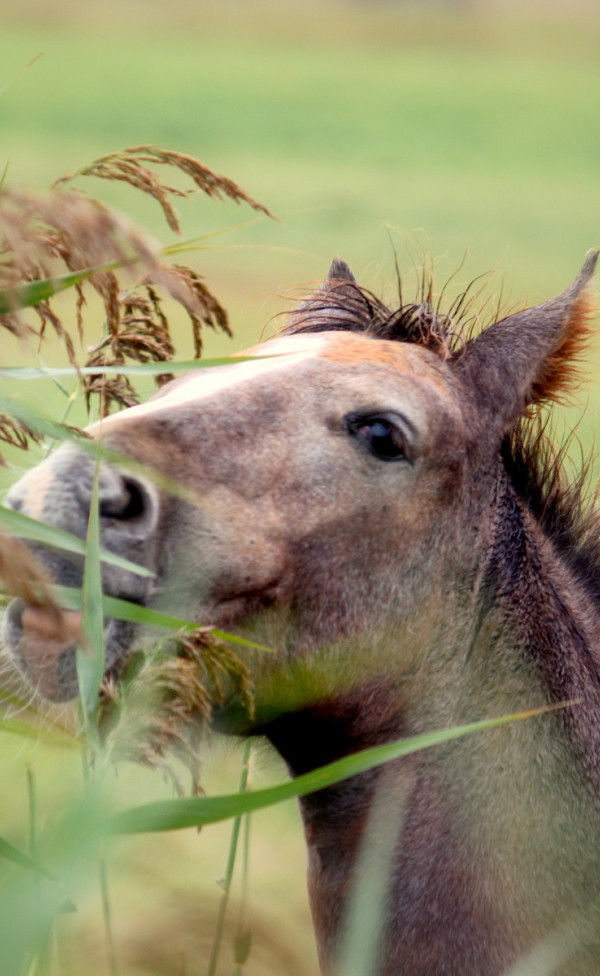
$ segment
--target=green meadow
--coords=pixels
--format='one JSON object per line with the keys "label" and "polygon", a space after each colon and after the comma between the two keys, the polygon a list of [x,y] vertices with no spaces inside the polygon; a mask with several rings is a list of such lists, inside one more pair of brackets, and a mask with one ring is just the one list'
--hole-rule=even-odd
{"label": "green meadow", "polygon": [[[9,162],[8,181],[43,187],[59,174],[116,148],[148,142],[190,153],[240,182],[281,221],[239,230],[218,243],[232,249],[201,258],[218,277],[243,331],[263,321],[257,298],[321,276],[332,256],[341,253],[368,285],[382,290],[393,266],[392,248],[406,272],[422,251],[433,258],[442,279],[467,256],[463,278],[495,269],[512,296],[541,295],[561,287],[599,237],[600,92],[598,85],[599,21],[571,23],[525,16],[485,15],[485,11],[389,4],[223,4],[220,20],[210,4],[179,3],[163,21],[135,17],[126,4],[109,6],[90,23],[58,19],[3,22],[0,43],[3,83],[41,52],[41,58],[11,83],[0,98],[3,162]],[[185,234],[191,236],[248,219],[250,214],[197,199],[184,209]],[[109,196],[163,236],[152,208],[111,190]]]}
{"label": "green meadow", "polygon": [[[278,218],[265,219],[249,209],[197,195],[179,204],[184,238],[204,237],[197,251],[187,256],[230,312],[234,338],[206,335],[206,355],[232,354],[277,327],[278,315],[325,273],[333,257],[343,256],[363,285],[394,301],[396,260],[410,296],[423,266],[432,269],[438,293],[447,283],[448,302],[479,275],[485,275],[481,321],[495,308],[543,300],[568,286],[590,248],[600,246],[600,16],[563,10],[436,4],[313,2],[111,2],[101,5],[32,1],[10,10],[5,0],[0,9],[0,170],[7,185],[44,189],[57,177],[115,149],[149,144],[188,153],[235,180]],[[116,976],[172,976],[206,972],[230,842],[231,822],[196,830],[122,838],[108,845],[101,868],[86,847],[71,874],[51,946],[19,963],[21,931],[15,926],[13,951],[0,939],[1,976]],[[234,970],[243,976],[315,976],[317,968],[304,883],[304,850],[295,803],[289,802],[251,817],[247,921],[254,938],[248,961]],[[41,720],[47,734],[30,738],[0,724],[3,795],[0,835],[18,847],[36,851],[36,831],[58,831],[47,858],[59,857],[61,815],[85,805],[79,749],[53,742],[54,711]],[[165,245],[174,241],[155,203],[129,187],[83,178],[78,184],[132,217]],[[600,339],[593,347],[584,380],[561,424],[576,428],[585,450],[592,444],[600,413]],[[130,767],[105,776],[106,794],[117,808],[171,795],[171,785],[157,774]],[[209,794],[237,788],[240,752],[232,743],[216,742],[206,749],[203,785]],[[15,905],[44,904],[43,882],[20,879],[21,868],[11,863],[0,904],[15,919]],[[2,392],[60,417],[62,400],[54,385],[10,382]],[[231,974],[241,868],[239,863],[218,973]],[[285,772],[269,753],[257,747],[252,758],[252,785],[284,780]],[[0,348],[0,367],[35,362],[34,353],[7,335]],[[2,487],[41,454],[11,454],[15,469],[0,473]],[[102,330],[101,313],[90,305],[84,341],[97,342]],[[181,358],[190,358],[190,344],[180,312],[173,311]],[[46,362],[60,363],[60,349],[47,344],[40,352]],[[59,307],[73,317],[68,295]]]}

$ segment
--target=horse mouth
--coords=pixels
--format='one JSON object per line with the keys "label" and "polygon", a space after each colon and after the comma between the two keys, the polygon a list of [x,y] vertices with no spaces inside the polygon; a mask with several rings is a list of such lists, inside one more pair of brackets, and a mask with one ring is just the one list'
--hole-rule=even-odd
{"label": "horse mouth", "polygon": [[[82,631],[82,613],[65,609],[60,612],[48,606],[34,606],[17,597],[7,606],[2,628],[3,642],[16,666],[31,687],[44,699],[54,702],[64,702],[77,698],[79,694],[77,671],[77,647],[85,647]],[[233,592],[214,602],[198,622],[198,626],[216,626],[223,630],[233,629],[240,621],[259,613],[272,605],[277,600],[278,580],[270,586],[241,593]],[[105,678],[117,677],[131,654],[137,647],[145,628],[133,623],[108,617],[104,620]],[[147,605],[143,599],[133,599],[129,593],[127,599],[141,606]],[[156,642],[157,637],[151,625],[148,640]]]}
{"label": "horse mouth", "polygon": [[[79,612],[64,610],[60,614],[47,607],[37,607],[26,603],[17,597],[7,607],[3,623],[3,639],[16,665],[33,689],[46,699],[55,702],[63,702],[76,698],[79,692],[77,676],[76,659],[77,647],[83,645],[82,630],[82,616]],[[132,639],[133,625],[110,619],[105,622],[106,676],[116,669]]]}

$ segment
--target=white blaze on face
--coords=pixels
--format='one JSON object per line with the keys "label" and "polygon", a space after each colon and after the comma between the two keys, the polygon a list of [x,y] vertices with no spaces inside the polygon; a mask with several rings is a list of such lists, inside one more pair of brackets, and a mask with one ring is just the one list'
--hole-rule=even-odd
{"label": "white blaze on face", "polygon": [[239,354],[243,357],[251,357],[244,361],[216,367],[202,368],[188,376],[174,382],[171,388],[159,393],[145,403],[109,417],[88,427],[89,431],[99,431],[112,423],[139,419],[153,413],[203,399],[256,378],[272,373],[283,372],[305,360],[317,357],[330,337],[327,333],[284,336],[253,347]]}

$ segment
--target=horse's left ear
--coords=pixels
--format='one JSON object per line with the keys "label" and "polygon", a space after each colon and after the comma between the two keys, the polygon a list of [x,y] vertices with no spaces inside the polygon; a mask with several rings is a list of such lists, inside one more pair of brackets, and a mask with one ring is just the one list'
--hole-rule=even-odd
{"label": "horse's left ear", "polygon": [[312,294],[301,302],[289,317],[285,331],[292,333],[307,331],[313,332],[326,330],[351,329],[356,319],[356,308],[365,305],[353,274],[348,265],[337,257],[332,263],[327,276]]}
{"label": "horse's left ear", "polygon": [[332,282],[336,282],[347,281],[355,285],[356,280],[349,266],[342,260],[337,258],[332,261],[325,283],[325,288]]}
{"label": "horse's left ear", "polygon": [[501,427],[502,434],[525,412],[528,406],[548,399],[559,400],[568,390],[573,374],[573,363],[584,347],[590,335],[590,317],[593,310],[589,284],[594,273],[599,251],[589,254],[580,274],[566,291],[549,301],[510,316],[494,324],[468,343],[456,354],[455,370],[471,393],[478,413],[485,421]]}

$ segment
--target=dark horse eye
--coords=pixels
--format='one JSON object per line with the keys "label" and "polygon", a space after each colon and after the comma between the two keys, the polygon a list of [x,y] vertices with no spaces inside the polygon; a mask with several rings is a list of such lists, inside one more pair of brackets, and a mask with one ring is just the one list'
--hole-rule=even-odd
{"label": "dark horse eye", "polygon": [[352,415],[346,418],[347,429],[355,437],[378,459],[386,461],[409,460],[407,441],[405,434],[394,417],[386,414],[363,416]]}

